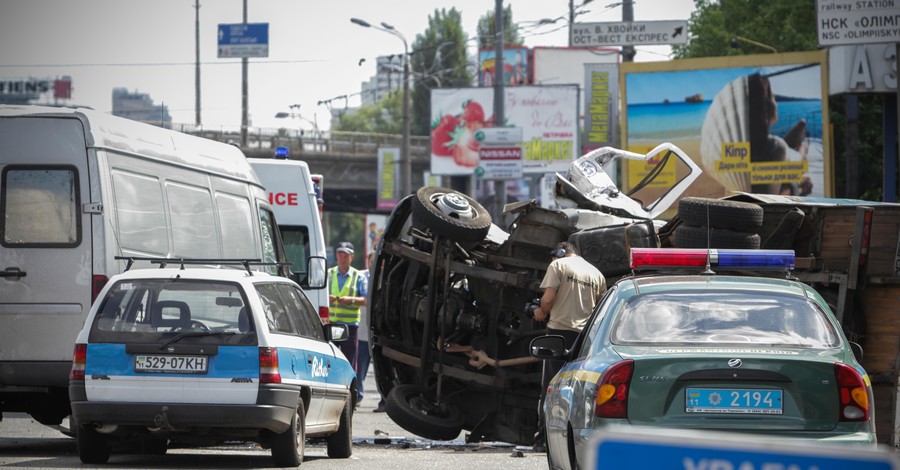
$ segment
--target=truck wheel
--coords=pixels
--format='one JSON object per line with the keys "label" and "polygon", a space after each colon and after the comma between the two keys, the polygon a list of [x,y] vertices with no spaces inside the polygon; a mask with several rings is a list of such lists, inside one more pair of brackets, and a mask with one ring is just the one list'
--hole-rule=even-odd
{"label": "truck wheel", "polygon": [[305,452],[305,411],[304,404],[300,402],[293,417],[289,428],[283,432],[275,435],[271,443],[271,454],[277,467],[297,467],[302,463]]}
{"label": "truck wheel", "polygon": [[456,241],[468,242],[481,240],[487,235],[492,221],[489,213],[478,202],[466,195],[448,188],[432,187],[424,187],[417,190],[415,197],[412,201],[412,215],[414,227],[430,229],[435,235],[446,237]]}
{"label": "truck wheel", "polygon": [[678,216],[685,224],[698,227],[709,226],[714,228],[729,229],[740,232],[755,232],[762,225],[764,212],[761,206],[752,203],[697,197],[686,197],[679,200]]}
{"label": "truck wheel", "polygon": [[680,248],[719,248],[742,249],[758,249],[760,246],[760,236],[755,233],[742,232],[717,228],[708,229],[705,227],[699,227],[687,225],[681,225],[675,229],[674,236],[674,246]]}
{"label": "truck wheel", "polygon": [[[338,430],[326,438],[327,446],[327,455],[331,458],[349,458],[352,454],[352,428],[353,398],[349,396],[340,417]],[[351,394],[356,393],[355,389],[351,389]]]}
{"label": "truck wheel", "polygon": [[80,460],[84,463],[89,464],[103,464],[108,462],[110,455],[110,448],[106,437],[89,428],[79,427],[76,432],[77,448]]}
{"label": "truck wheel", "polygon": [[408,431],[428,439],[439,440],[452,440],[461,433],[464,422],[464,417],[457,406],[447,402],[437,406],[430,400],[422,396],[417,386],[410,384],[404,384],[393,387],[385,400],[385,411],[392,420]]}

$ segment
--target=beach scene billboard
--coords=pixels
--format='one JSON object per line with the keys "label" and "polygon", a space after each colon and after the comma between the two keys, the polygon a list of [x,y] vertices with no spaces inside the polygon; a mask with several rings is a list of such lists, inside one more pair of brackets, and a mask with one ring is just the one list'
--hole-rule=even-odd
{"label": "beach scene billboard", "polygon": [[[624,102],[623,135],[624,147],[634,152],[645,153],[662,142],[671,142],[686,152],[705,171],[688,193],[694,196],[719,197],[736,192],[831,197],[833,192],[832,160],[828,130],[826,51],[682,60],[645,63],[623,63],[620,68]],[[653,169],[652,163],[628,162],[624,177],[624,187],[633,188]],[[660,186],[670,184],[680,176],[674,171],[654,183]]]}

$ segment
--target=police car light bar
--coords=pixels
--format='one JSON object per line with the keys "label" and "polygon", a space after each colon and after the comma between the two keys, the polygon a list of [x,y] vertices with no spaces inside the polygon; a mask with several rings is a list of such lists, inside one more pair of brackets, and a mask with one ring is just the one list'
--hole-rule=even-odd
{"label": "police car light bar", "polygon": [[793,250],[726,249],[679,249],[657,248],[631,248],[631,269],[647,269],[705,267],[708,261],[710,268],[716,267],[734,269],[763,270],[793,270],[795,262],[795,254]]}

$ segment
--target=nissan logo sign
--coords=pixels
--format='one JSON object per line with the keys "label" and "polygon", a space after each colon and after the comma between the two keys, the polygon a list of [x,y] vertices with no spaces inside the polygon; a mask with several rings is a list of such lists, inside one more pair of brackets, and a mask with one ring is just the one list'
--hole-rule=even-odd
{"label": "nissan logo sign", "polygon": [[741,359],[733,358],[735,359],[730,359],[728,362],[728,366],[732,368],[738,368],[742,366],[742,362]]}

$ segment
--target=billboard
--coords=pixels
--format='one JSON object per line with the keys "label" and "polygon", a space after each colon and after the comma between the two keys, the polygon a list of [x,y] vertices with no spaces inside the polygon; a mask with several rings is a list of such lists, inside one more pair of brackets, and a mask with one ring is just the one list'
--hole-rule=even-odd
{"label": "billboard", "polygon": [[392,210],[396,205],[399,200],[397,188],[400,149],[393,147],[378,147],[378,159],[377,168],[378,173],[376,210]]}
{"label": "billboard", "polygon": [[584,132],[582,140],[582,155],[594,149],[606,146],[617,147],[619,128],[619,83],[618,64],[585,64],[584,69],[585,97]]}
{"label": "billboard", "polygon": [[481,145],[475,134],[479,129],[494,127],[513,127],[522,128],[522,164],[524,173],[542,173],[566,170],[570,162],[576,157],[579,109],[579,93],[577,85],[556,85],[552,86],[521,86],[505,88],[504,114],[505,120],[502,126],[494,122],[493,96],[495,91],[491,88],[440,88],[431,90],[431,173],[437,175],[472,175],[479,164],[479,149]]}
{"label": "billboard", "polygon": [[533,83],[542,85],[557,84],[584,84],[584,66],[588,64],[615,64],[619,62],[619,50],[610,48],[569,48],[547,47],[534,47],[532,54],[532,73]]}
{"label": "billboard", "polygon": [[[509,48],[503,50],[503,60],[505,85],[522,85],[530,83],[528,71],[529,70],[528,55],[528,48]],[[479,51],[479,85],[487,87],[493,86],[496,75],[495,66],[496,51],[493,49],[484,49]]]}
{"label": "billboard", "polygon": [[[650,63],[626,63],[621,65],[621,83],[624,93],[624,130],[625,148],[642,154],[663,142],[670,142],[684,150],[705,172],[689,191],[691,195],[718,197],[736,191],[823,197],[829,197],[833,194],[832,160],[828,130],[826,51],[719,58],[692,59]],[[629,162],[626,169],[625,187],[634,187],[647,174],[646,164]]]}

